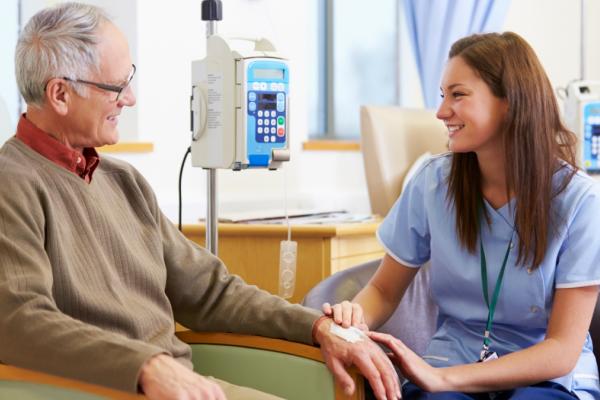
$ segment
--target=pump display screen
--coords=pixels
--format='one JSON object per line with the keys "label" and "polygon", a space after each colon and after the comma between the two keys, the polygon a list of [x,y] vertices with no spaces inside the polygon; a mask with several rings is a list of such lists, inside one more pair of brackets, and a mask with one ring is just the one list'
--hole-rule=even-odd
{"label": "pump display screen", "polygon": [[277,79],[281,80],[284,79],[284,71],[281,69],[254,69],[253,74],[254,72],[254,78],[257,79]]}
{"label": "pump display screen", "polygon": [[258,94],[258,99],[259,109],[268,110],[276,110],[276,94],[274,93],[262,93]]}
{"label": "pump display screen", "polygon": [[272,102],[276,101],[276,94],[272,93],[264,93],[258,95],[259,101],[267,101]]}

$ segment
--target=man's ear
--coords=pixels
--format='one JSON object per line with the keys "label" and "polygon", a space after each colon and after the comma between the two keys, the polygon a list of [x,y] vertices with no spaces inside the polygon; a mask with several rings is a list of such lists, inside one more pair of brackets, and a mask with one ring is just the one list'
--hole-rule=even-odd
{"label": "man's ear", "polygon": [[55,78],[48,81],[45,92],[45,98],[47,105],[51,108],[58,114],[62,116],[66,115],[71,101],[71,94],[72,92],[65,81],[61,79]]}

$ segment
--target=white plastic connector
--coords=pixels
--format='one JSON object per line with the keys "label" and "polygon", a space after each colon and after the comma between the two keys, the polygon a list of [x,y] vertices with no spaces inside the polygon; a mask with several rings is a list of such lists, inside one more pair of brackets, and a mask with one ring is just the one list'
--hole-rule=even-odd
{"label": "white plastic connector", "polygon": [[285,240],[287,241],[281,241],[280,246],[280,257],[279,280],[279,296],[287,299],[292,297],[294,293],[296,276],[297,245],[296,241]]}

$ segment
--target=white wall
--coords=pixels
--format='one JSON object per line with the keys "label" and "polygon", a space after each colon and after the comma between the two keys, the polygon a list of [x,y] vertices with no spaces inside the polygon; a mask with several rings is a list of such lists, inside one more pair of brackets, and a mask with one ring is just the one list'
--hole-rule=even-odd
{"label": "white wall", "polygon": [[[178,170],[182,156],[189,143],[189,103],[190,61],[204,56],[205,46],[204,24],[200,18],[200,0],[172,0],[167,3],[159,1],[125,0],[137,4],[137,51],[136,64],[140,67],[136,78],[138,87],[138,140],[154,142],[156,150],[151,154],[119,156],[137,166],[151,183],[165,212],[174,219],[176,215]],[[346,209],[357,212],[367,212],[369,207],[361,155],[357,152],[305,152],[300,149],[301,142],[307,139],[308,104],[311,99],[306,91],[308,54],[308,5],[302,0],[223,0],[224,21],[219,24],[220,32],[228,36],[266,36],[274,39],[278,47],[292,62],[292,114],[291,118],[292,160],[286,167],[290,208],[317,208]],[[563,86],[569,81],[579,77],[579,0],[512,0],[505,27],[522,34],[536,50],[554,85]],[[280,171],[219,171],[219,204],[222,212],[282,208],[284,172]],[[184,220],[189,222],[205,215],[205,171],[187,166],[184,179]],[[588,79],[600,79],[600,27],[594,24],[600,15],[600,0],[587,0],[588,36]],[[417,83],[408,78],[415,96],[403,92],[403,98],[414,98],[417,104],[421,98]],[[131,22],[123,22],[126,31],[131,29]],[[409,76],[415,77],[413,66],[408,68]]]}
{"label": "white wall", "polygon": [[[553,85],[557,87],[564,87],[569,81],[580,78],[580,33],[581,27],[580,18],[580,1],[570,0],[513,0],[507,16],[505,28],[519,33],[532,45],[545,68]],[[597,21],[600,16],[600,0],[586,0],[585,16],[587,33],[586,42],[586,79],[600,79],[600,49],[599,45],[600,31]]]}
{"label": "white wall", "polygon": [[[201,20],[199,0],[173,0],[168,8],[161,2],[140,1],[138,3],[138,84],[139,140],[155,142],[155,151],[148,155],[130,155],[121,157],[131,162],[147,177],[157,194],[160,203],[169,217],[176,218],[177,180],[180,163],[190,139],[189,124],[190,64],[193,59],[203,58],[205,50],[205,27]],[[347,209],[358,212],[367,212],[369,207],[366,186],[360,153],[304,152],[300,150],[301,143],[307,139],[307,105],[309,100],[306,92],[307,62],[305,55],[308,51],[306,24],[308,8],[302,1],[286,0],[223,0],[224,19],[218,26],[219,32],[227,36],[269,37],[274,39],[279,50],[291,60],[292,81],[291,85],[292,113],[291,118],[292,161],[287,166],[289,208]],[[283,171],[255,171],[219,171],[219,206],[221,212],[283,208]],[[194,221],[205,215],[205,172],[188,165],[184,173],[184,221]]]}
{"label": "white wall", "polygon": [[14,134],[19,111],[19,98],[15,79],[14,64],[15,45],[17,40],[18,30],[18,4],[15,0],[2,3],[2,11],[0,17],[0,99],[4,104],[7,109],[1,110],[0,118],[8,118],[8,121],[0,120],[0,143],[4,141]]}

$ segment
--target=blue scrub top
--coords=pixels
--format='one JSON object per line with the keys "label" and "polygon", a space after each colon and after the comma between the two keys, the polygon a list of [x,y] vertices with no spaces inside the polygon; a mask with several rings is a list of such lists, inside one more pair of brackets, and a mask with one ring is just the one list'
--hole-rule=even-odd
{"label": "blue scrub top", "polygon": [[[485,203],[492,224],[482,223],[481,235],[486,255],[490,297],[493,292],[503,258],[512,235],[514,244],[509,256],[493,322],[491,350],[500,356],[532,346],[544,339],[552,306],[554,289],[600,285],[600,185],[582,172],[578,172],[563,192],[552,200],[554,224],[545,257],[538,269],[516,264],[518,253],[518,236],[514,229],[514,200],[497,210]],[[411,267],[418,267],[430,260],[431,293],[439,308],[438,327],[423,357],[431,366],[442,367],[475,362],[479,359],[488,311],[482,292],[479,250],[472,254],[463,248],[457,236],[454,207],[447,199],[447,179],[450,171],[452,153],[432,157],[417,172],[378,229],[378,237],[388,254],[401,264]],[[568,375],[554,380],[574,392],[582,399],[600,398],[597,364],[592,349],[589,333],[575,370]],[[553,187],[558,188],[570,168],[566,165],[553,176]]]}

